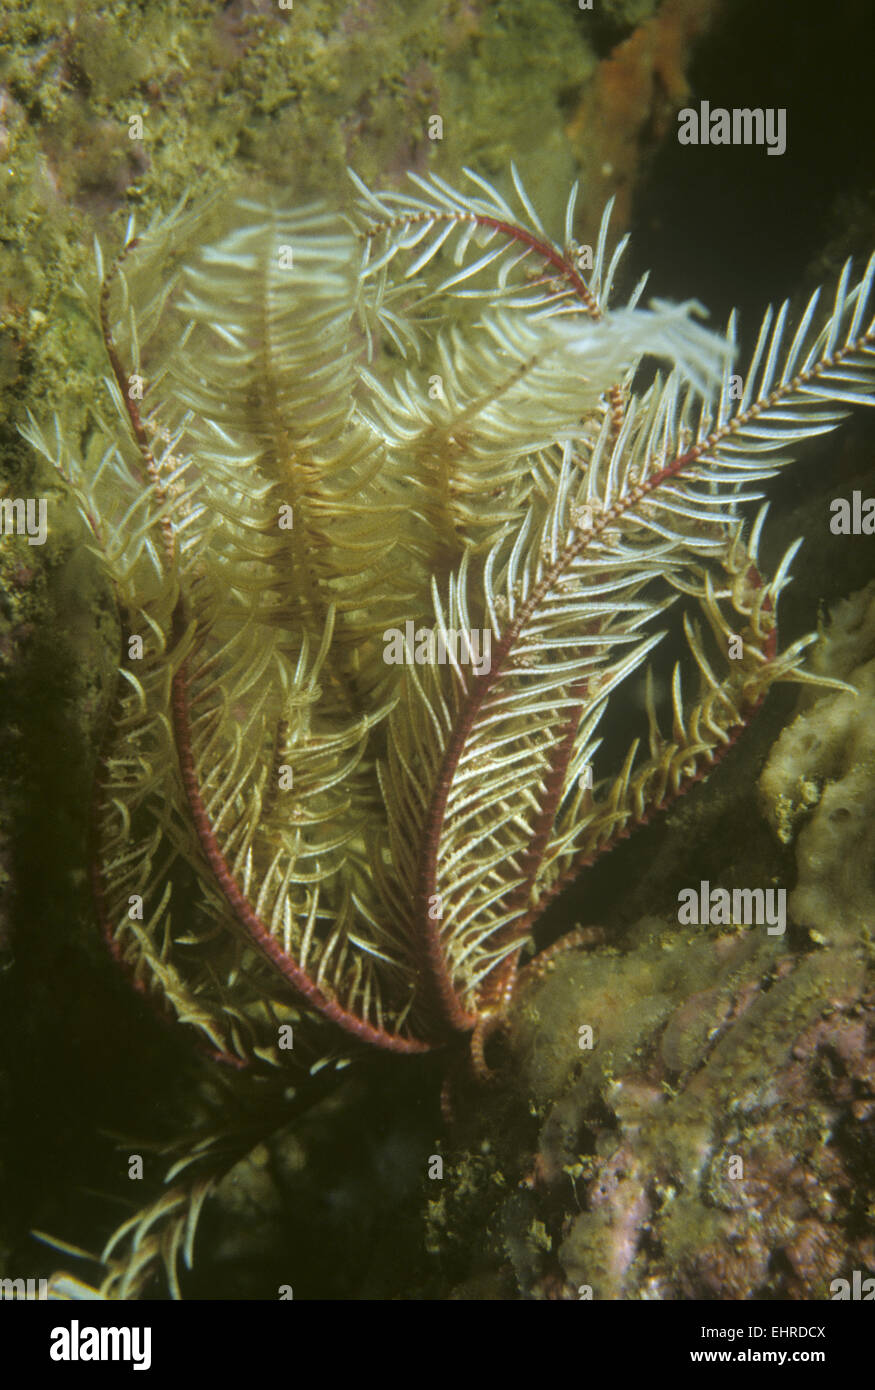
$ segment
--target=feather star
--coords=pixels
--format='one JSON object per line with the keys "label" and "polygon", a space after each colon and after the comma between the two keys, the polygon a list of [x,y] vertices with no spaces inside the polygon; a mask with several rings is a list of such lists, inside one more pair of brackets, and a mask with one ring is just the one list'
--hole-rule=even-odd
{"label": "feather star", "polygon": [[[514,170],[514,205],[473,172],[463,193],[436,177],[411,176],[414,192],[371,192],[355,175],[356,209],[344,217],[320,205],[289,211],[251,200],[173,212],[127,242],[108,274],[98,246],[99,323],[110,365],[107,418],[97,417],[87,448],[32,421],[26,435],[66,478],[117,597],[123,641],[94,795],[92,872],[98,918],[111,952],[139,991],[234,1069],[283,1077],[343,1064],[363,1046],[410,1055],[469,1039],[476,1069],[485,1074],[484,1042],[512,999],[523,953],[546,906],[580,870],[715,767],[777,680],[802,680],[808,637],[780,650],[775,617],[798,541],[769,580],[759,570],[763,483],[788,464],[788,452],[873,398],[872,260],[857,283],[846,265],[824,315],[815,294],[794,325],[787,304],[766,314],[744,376],[736,374],[735,316],[723,335],[704,327],[696,303],[641,306],[643,279],[622,307],[610,304],[624,241],[608,254],[608,206],[590,267],[574,239],[574,190],[560,241],[549,237]],[[160,1252],[176,1292],[176,1252],[189,1260],[197,1213],[216,1176],[191,1178],[191,1157],[171,1170],[189,1177],[119,1231],[105,1254],[133,1241],[110,1283],[124,1298],[139,1289]],[[647,722],[618,768],[601,767],[599,731],[615,691],[634,679],[646,687]],[[676,608],[687,649],[659,701],[648,663]]]}

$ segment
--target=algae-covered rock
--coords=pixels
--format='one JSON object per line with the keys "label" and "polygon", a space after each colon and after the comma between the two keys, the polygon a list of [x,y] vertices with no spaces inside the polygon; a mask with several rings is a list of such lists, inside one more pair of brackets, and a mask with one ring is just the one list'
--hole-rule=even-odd
{"label": "algae-covered rock", "polygon": [[812,665],[819,673],[847,681],[854,691],[825,693],[799,715],[777,741],[759,782],[764,808],[775,831],[783,840],[795,839],[798,881],[789,903],[793,916],[819,939],[835,943],[872,938],[875,921],[875,584],[837,605]]}
{"label": "algae-covered rock", "polygon": [[[698,939],[650,921],[623,955],[601,949],[557,959],[548,979],[532,982],[506,1045],[515,1088],[533,1097],[534,1125],[525,1105],[494,1101],[487,1109],[487,1127],[504,1135],[476,1200],[451,1192],[456,1228],[463,1210],[491,1234],[494,1270],[510,1264],[521,1296],[534,1299],[827,1298],[831,1279],[873,1264],[875,1242],[871,1211],[873,1181],[865,1157],[875,1136],[875,1049],[871,1031],[872,981],[864,951],[846,949],[799,954],[782,943],[743,932],[704,931]],[[578,1018],[596,1021],[594,1048],[578,1049]],[[479,1244],[474,1263],[483,1264],[485,1246]]]}

